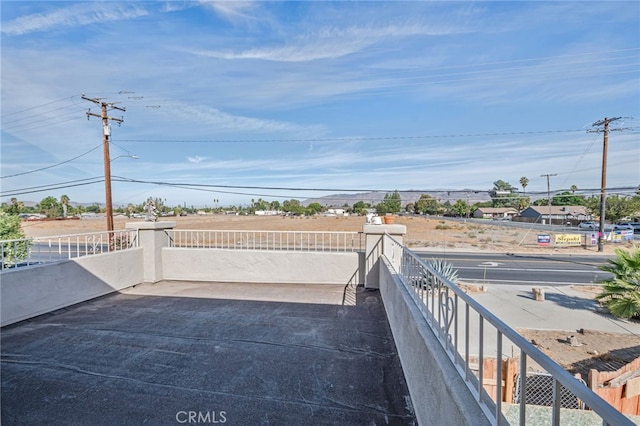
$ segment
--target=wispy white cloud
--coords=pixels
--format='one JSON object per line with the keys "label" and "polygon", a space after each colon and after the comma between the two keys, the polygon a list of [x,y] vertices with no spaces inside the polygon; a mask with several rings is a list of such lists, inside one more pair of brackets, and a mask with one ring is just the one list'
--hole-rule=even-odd
{"label": "wispy white cloud", "polygon": [[343,57],[361,51],[366,48],[382,41],[388,42],[390,38],[401,38],[413,36],[440,35],[456,33],[460,31],[453,28],[407,23],[406,25],[398,24],[379,26],[370,25],[358,26],[351,26],[346,28],[328,27],[296,37],[292,40],[283,40],[281,46],[275,47],[263,47],[237,51],[200,50],[192,52],[198,55],[215,58],[232,60],[237,59],[253,59],[282,62],[303,62],[324,59],[333,59]]}
{"label": "wispy white cloud", "polygon": [[42,13],[21,16],[11,21],[4,22],[0,31],[6,35],[21,35],[36,32],[48,31],[62,27],[76,27],[99,23],[133,19],[148,15],[149,12],[138,3],[124,5],[120,3],[110,2],[106,3],[100,2],[86,2],[74,4],[70,6]]}
{"label": "wispy white cloud", "polygon": [[200,4],[213,10],[216,14],[230,21],[245,20],[252,20],[257,19],[253,13],[257,7],[257,3],[252,1],[199,1]]}
{"label": "wispy white cloud", "polygon": [[208,158],[206,157],[199,156],[196,156],[192,157],[187,157],[187,160],[191,163],[195,163],[197,164],[202,162]]}
{"label": "wispy white cloud", "polygon": [[201,130],[205,129],[210,133],[212,128],[216,132],[230,131],[241,132],[279,133],[299,135],[300,134],[315,134],[324,133],[322,126],[304,126],[290,122],[258,118],[233,114],[222,111],[216,108],[204,105],[172,104],[171,109],[168,113],[175,117],[179,117],[181,121],[192,123],[197,123]]}

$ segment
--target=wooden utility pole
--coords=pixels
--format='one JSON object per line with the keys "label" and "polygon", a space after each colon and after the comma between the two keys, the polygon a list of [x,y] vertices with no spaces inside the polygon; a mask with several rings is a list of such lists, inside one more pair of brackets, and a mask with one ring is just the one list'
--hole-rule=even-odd
{"label": "wooden utility pole", "polygon": [[550,185],[550,177],[555,176],[557,176],[557,172],[553,174],[542,174],[541,177],[546,177],[547,184],[548,202],[548,218],[551,232],[553,230],[551,216],[551,206]]}
{"label": "wooden utility pole", "polygon": [[[598,252],[604,251],[604,239],[605,217],[606,195],[606,180],[607,158],[608,142],[609,124],[614,121],[618,120],[622,117],[608,118],[606,117],[602,120],[597,121],[591,126],[596,127],[604,126],[600,129],[590,130],[589,132],[603,132],[603,146],[602,165],[601,180],[600,203],[599,234],[598,235]],[[623,129],[614,129],[618,131]]]}
{"label": "wooden utility pole", "polygon": [[110,129],[109,120],[114,121],[120,124],[124,121],[123,118],[110,117],[108,114],[108,108],[123,111],[127,110],[123,107],[119,107],[112,103],[102,101],[100,98],[89,98],[82,95],[82,99],[92,102],[101,107],[101,114],[92,113],[90,109],[86,114],[88,119],[92,116],[101,118],[102,122],[103,138],[104,169],[105,179],[106,217],[107,215],[107,231],[111,242],[111,235],[114,230],[111,183],[110,159],[109,146]]}

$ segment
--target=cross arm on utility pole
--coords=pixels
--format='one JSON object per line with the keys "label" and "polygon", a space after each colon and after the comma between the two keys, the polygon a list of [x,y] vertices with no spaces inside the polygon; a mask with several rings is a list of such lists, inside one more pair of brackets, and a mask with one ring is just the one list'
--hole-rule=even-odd
{"label": "cross arm on utility pole", "polygon": [[94,113],[89,110],[86,114],[89,119],[90,116],[97,117],[103,119],[114,121],[120,124],[124,122],[123,118],[114,117],[110,116],[104,116],[101,114]]}
{"label": "cross arm on utility pole", "polygon": [[84,100],[86,100],[94,103],[97,105],[101,106],[105,106],[112,109],[116,109],[125,112],[126,108],[125,107],[121,107],[117,105],[113,102],[106,102],[102,101],[102,98],[92,98],[86,97],[84,94],[80,97]]}

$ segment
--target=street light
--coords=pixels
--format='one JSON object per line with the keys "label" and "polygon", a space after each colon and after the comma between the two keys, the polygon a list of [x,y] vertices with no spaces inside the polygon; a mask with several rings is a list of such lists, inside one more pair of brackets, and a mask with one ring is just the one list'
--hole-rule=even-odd
{"label": "street light", "polygon": [[109,160],[112,162],[119,158],[121,158],[126,157],[131,158],[136,160],[139,159],[139,156],[135,155],[121,155]]}

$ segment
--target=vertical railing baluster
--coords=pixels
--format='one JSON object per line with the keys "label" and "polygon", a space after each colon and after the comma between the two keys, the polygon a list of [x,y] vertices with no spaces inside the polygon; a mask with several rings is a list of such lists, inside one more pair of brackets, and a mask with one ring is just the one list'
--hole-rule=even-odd
{"label": "vertical railing baluster", "polygon": [[519,405],[519,426],[525,426],[526,422],[526,373],[527,355],[522,347],[519,354],[521,354],[519,370],[519,394],[520,398]]}
{"label": "vertical railing baluster", "polygon": [[438,327],[438,336],[441,340],[443,337],[443,330],[444,328],[442,315],[443,313],[442,296],[440,286],[440,282],[438,278],[435,278],[436,285],[435,288],[437,292],[437,296],[438,308],[437,306],[438,317],[437,321]]}
{"label": "vertical railing baluster", "polygon": [[551,424],[554,426],[560,426],[560,418],[561,396],[561,385],[559,381],[553,376],[553,388],[552,395],[553,399],[552,418]]}
{"label": "vertical railing baluster", "polygon": [[502,333],[497,329],[497,346],[496,361],[497,365],[496,372],[496,404],[495,417],[499,426],[501,423],[502,397],[502,337]]}
{"label": "vertical railing baluster", "polygon": [[458,328],[459,322],[458,310],[459,304],[459,299],[457,294],[455,294],[454,297],[454,354],[454,363],[457,364],[458,362],[459,336],[459,332]]}
{"label": "vertical railing baluster", "polygon": [[465,381],[469,381],[470,377],[469,374],[469,361],[470,347],[469,349],[470,341],[470,320],[469,316],[470,312],[470,308],[469,304],[465,302]]}
{"label": "vertical railing baluster", "polygon": [[479,365],[479,370],[478,393],[478,400],[482,405],[482,394],[484,378],[484,367],[483,369],[484,355],[483,351],[484,349],[484,318],[480,314],[478,315],[479,321],[479,353],[478,357]]}

